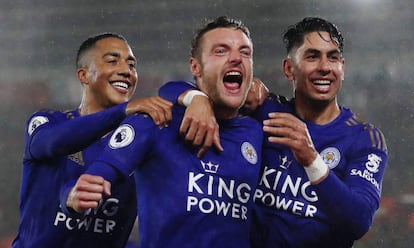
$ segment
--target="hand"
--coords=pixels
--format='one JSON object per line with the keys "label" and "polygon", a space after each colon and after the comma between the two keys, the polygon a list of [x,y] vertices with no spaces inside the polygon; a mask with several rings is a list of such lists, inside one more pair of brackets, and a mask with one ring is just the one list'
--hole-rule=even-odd
{"label": "hand", "polygon": [[244,105],[245,108],[251,111],[254,111],[257,107],[261,106],[268,95],[269,94],[269,90],[268,89],[265,85],[259,78],[255,77],[254,76]]}
{"label": "hand", "polygon": [[291,149],[296,159],[301,165],[305,166],[309,166],[315,159],[317,155],[317,151],[314,147],[313,142],[308,131],[306,124],[291,114],[287,113],[270,113],[269,115],[270,119],[263,121],[263,130],[271,135],[268,139],[270,142],[287,146]]}
{"label": "hand", "polygon": [[150,115],[155,124],[161,127],[166,125],[170,122],[172,118],[171,109],[173,105],[172,103],[160,97],[154,96],[155,97],[150,97],[131,100],[127,105],[126,110],[126,114],[129,115],[135,113],[146,113]]}
{"label": "hand", "polygon": [[217,150],[221,152],[223,149],[220,142],[219,133],[219,127],[216,120],[211,104],[208,98],[204,96],[194,96],[194,97],[190,104],[187,108],[180,128],[180,132],[185,136],[185,140],[189,142],[196,146],[202,145],[197,155],[198,157],[202,157],[209,148],[214,144]]}
{"label": "hand", "polygon": [[103,198],[103,194],[110,195],[110,183],[99,176],[95,176],[86,174],[80,176],[75,185],[70,192],[66,203],[67,207],[71,208],[77,212],[81,213],[88,209],[98,207],[99,201]]}

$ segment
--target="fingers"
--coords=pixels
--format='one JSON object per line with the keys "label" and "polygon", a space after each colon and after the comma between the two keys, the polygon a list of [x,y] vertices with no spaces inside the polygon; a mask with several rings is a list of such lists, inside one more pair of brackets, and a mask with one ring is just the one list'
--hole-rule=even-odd
{"label": "fingers", "polygon": [[261,106],[269,94],[269,90],[266,86],[261,80],[260,83],[261,81],[258,94],[258,105]]}
{"label": "fingers", "polygon": [[111,196],[111,183],[105,180],[104,179],[104,183],[103,185],[104,189],[104,193],[109,196],[110,194]]}
{"label": "fingers", "polygon": [[172,117],[171,111],[172,105],[173,104],[159,97],[152,97],[146,100],[149,100],[144,102],[143,103],[143,110],[140,112],[144,112],[148,114],[153,120],[155,124],[161,127],[165,126],[171,121]]}
{"label": "fingers", "polygon": [[218,151],[222,151],[223,149],[220,143],[219,135],[219,127],[215,118],[214,113],[212,109],[210,101],[206,97],[200,96],[195,96],[186,110],[180,128],[180,133],[185,136],[185,140],[192,143],[195,146],[201,146],[197,155],[200,157],[204,155],[210,147],[214,144],[214,145]]}
{"label": "fingers", "polygon": [[202,145],[206,147],[211,147],[213,139],[215,128],[211,126],[204,122],[201,122],[190,117],[183,119],[180,129],[180,133],[184,135],[187,142],[191,142],[193,145],[198,146]]}
{"label": "fingers", "polygon": [[293,140],[299,140],[302,138],[307,138],[308,132],[306,124],[302,121],[296,117],[291,114],[285,113],[270,113],[269,115],[270,119],[263,121],[263,130],[269,134],[275,137],[283,138]]}
{"label": "fingers", "polygon": [[265,84],[258,78],[254,76],[247,96],[244,107],[252,111],[256,109],[257,107],[261,106],[267,97],[269,93],[269,91]]}
{"label": "fingers", "polygon": [[84,174],[80,176],[77,182],[70,192],[67,201],[67,206],[71,208],[80,213],[90,208],[94,208],[98,207],[100,200],[102,200],[104,194],[110,195],[110,183],[104,180],[102,177]]}
{"label": "fingers", "polygon": [[295,157],[301,165],[307,166],[313,161],[317,152],[315,148],[307,127],[305,123],[296,117],[291,114],[285,113],[271,113],[269,115],[270,119],[263,121],[263,130],[271,136],[268,137],[268,141],[277,144],[288,146],[292,151]]}
{"label": "fingers", "polygon": [[172,103],[160,97],[157,96],[145,98],[135,99],[129,102],[126,109],[126,114],[128,115],[134,113],[147,113],[153,120],[155,124],[161,127],[165,126],[171,121],[172,117],[171,109],[173,105]]}
{"label": "fingers", "polygon": [[221,152],[224,150],[220,143],[219,132],[217,128],[206,133],[204,140],[204,142],[197,155],[197,157],[201,158],[207,151],[212,145],[214,145],[217,151]]}
{"label": "fingers", "polygon": [[214,146],[215,146],[217,150],[221,152],[225,150],[224,149],[221,144],[220,141],[218,125],[217,124],[217,129],[215,129],[215,131],[213,139]]}

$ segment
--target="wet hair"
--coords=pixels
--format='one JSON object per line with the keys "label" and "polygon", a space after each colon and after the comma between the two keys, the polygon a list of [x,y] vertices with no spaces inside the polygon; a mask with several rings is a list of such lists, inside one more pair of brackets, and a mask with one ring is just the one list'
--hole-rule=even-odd
{"label": "wet hair", "polygon": [[116,33],[112,33],[106,32],[108,33],[103,33],[95,35],[90,37],[84,41],[82,43],[79,48],[77,52],[76,59],[76,65],[77,69],[82,68],[80,67],[84,66],[83,55],[92,48],[93,48],[98,41],[107,38],[116,38],[121,40],[128,44],[127,40],[121,35],[120,35]]}
{"label": "wet hair", "polygon": [[302,20],[294,25],[289,27],[285,33],[283,37],[283,42],[285,45],[288,55],[292,50],[293,48],[301,46],[304,42],[304,36],[309,33],[314,32],[325,32],[329,33],[331,39],[337,43],[339,49],[341,54],[343,54],[344,42],[344,38],[339,30],[336,25],[322,18],[318,17],[307,17]]}
{"label": "wet hair", "polygon": [[221,16],[209,22],[195,32],[191,41],[191,47],[190,56],[194,57],[198,57],[200,54],[200,42],[204,34],[214,29],[219,28],[233,28],[237,30],[241,30],[251,41],[250,33],[249,29],[239,20],[230,18],[226,16]]}

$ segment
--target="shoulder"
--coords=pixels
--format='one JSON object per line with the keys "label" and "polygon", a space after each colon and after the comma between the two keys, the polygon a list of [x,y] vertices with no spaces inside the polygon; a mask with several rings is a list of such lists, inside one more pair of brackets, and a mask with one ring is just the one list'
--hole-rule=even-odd
{"label": "shoulder", "polygon": [[289,102],[289,101],[286,97],[282,95],[279,95],[272,93],[271,92],[267,98],[269,101],[277,104],[288,104]]}
{"label": "shoulder", "polygon": [[135,127],[146,128],[144,129],[156,126],[152,119],[148,114],[144,113],[138,113],[127,116],[123,121],[122,124],[128,124]]}
{"label": "shoulder", "polygon": [[63,111],[51,109],[42,109],[38,111],[33,113],[29,118],[29,120],[33,120],[32,119],[40,116],[41,117],[59,119],[71,119],[76,117],[76,115],[74,111],[73,110],[69,110]]}
{"label": "shoulder", "polygon": [[351,129],[355,134],[358,138],[358,140],[365,140],[370,147],[374,149],[378,149],[383,151],[387,151],[386,141],[383,132],[377,127],[373,124],[365,121],[358,117],[349,110],[345,109],[345,111],[348,111],[349,115],[344,121],[345,125]]}
{"label": "shoulder", "polygon": [[159,130],[158,126],[155,124],[150,116],[146,114],[132,114],[134,115],[127,116],[119,126],[114,133],[118,133],[118,135],[126,135],[126,134],[134,136],[135,134],[139,134],[140,137],[150,137],[155,134],[155,132]]}
{"label": "shoulder", "polygon": [[293,98],[292,100],[288,100],[285,96],[280,95],[276,95],[272,93],[271,92],[262,105],[259,108],[257,112],[258,116],[254,117],[256,118],[256,117],[260,120],[268,119],[268,113],[273,112],[279,112],[292,113],[294,112],[293,103]]}
{"label": "shoulder", "polygon": [[27,130],[29,134],[32,134],[34,130],[43,125],[46,124],[58,122],[74,118],[74,112],[72,111],[60,111],[49,109],[42,109],[32,114],[29,118],[27,122],[27,126],[28,128]]}

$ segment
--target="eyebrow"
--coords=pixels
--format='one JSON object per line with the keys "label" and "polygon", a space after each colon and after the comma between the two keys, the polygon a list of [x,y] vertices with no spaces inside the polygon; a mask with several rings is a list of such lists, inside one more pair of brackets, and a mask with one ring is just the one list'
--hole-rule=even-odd
{"label": "eyebrow", "polygon": [[[308,53],[321,53],[321,51],[317,49],[310,48],[308,49],[304,52],[305,54]],[[333,49],[329,51],[328,50],[327,54],[332,54],[336,53],[341,54],[341,52],[337,49]]]}
{"label": "eyebrow", "polygon": [[[111,56],[119,58],[121,57],[121,54],[117,52],[108,52],[106,53],[102,56],[103,58],[107,56]],[[127,59],[127,60],[131,60],[136,62],[137,61],[136,58],[130,55],[129,55]]]}

